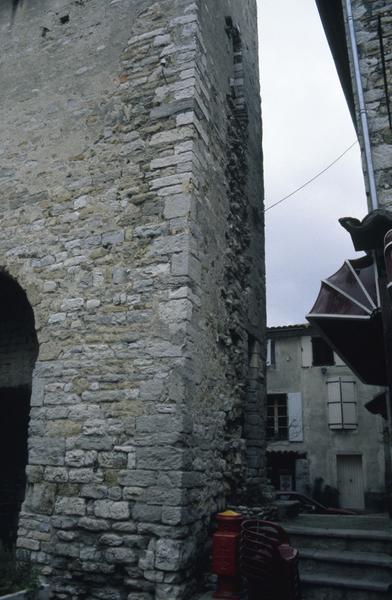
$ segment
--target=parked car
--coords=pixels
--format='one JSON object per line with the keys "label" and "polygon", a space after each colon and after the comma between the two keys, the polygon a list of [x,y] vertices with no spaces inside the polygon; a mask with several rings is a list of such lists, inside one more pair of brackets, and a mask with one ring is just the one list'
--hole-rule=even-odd
{"label": "parked car", "polygon": [[327,507],[312,498],[300,493],[291,491],[278,491],[276,494],[276,500],[285,501],[296,501],[300,503],[300,512],[305,513],[339,515],[353,515],[359,514],[349,509]]}

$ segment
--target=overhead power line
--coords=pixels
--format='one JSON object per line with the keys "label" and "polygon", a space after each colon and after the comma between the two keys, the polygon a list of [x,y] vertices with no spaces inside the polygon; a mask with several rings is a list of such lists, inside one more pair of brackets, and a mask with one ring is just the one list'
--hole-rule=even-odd
{"label": "overhead power line", "polygon": [[282,203],[286,200],[291,197],[314,181],[323,174],[327,171],[335,164],[359,142],[356,140],[347,148],[336,158],[329,164],[319,172],[300,186],[290,193],[271,205],[265,208],[265,212]]}

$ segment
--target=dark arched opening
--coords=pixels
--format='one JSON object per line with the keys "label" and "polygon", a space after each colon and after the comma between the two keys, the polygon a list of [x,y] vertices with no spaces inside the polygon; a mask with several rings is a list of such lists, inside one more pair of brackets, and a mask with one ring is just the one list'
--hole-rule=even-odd
{"label": "dark arched opening", "polygon": [[33,368],[38,354],[38,344],[35,328],[33,311],[25,293],[15,280],[4,273],[0,273],[0,543],[7,548],[15,543],[19,512],[24,499],[26,479],[28,429]]}

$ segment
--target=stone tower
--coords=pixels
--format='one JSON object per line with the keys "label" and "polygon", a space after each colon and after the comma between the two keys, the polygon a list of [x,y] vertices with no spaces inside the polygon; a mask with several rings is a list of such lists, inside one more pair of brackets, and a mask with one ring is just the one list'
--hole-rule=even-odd
{"label": "stone tower", "polygon": [[230,496],[259,493],[263,483],[264,291],[261,129],[257,55],[256,0],[3,0],[0,5],[1,53],[0,79],[1,293],[0,401],[2,436],[0,499],[13,497],[8,530],[2,535],[13,541],[19,512],[17,546],[27,550],[60,599],[176,600],[189,597],[212,513],[224,507]]}

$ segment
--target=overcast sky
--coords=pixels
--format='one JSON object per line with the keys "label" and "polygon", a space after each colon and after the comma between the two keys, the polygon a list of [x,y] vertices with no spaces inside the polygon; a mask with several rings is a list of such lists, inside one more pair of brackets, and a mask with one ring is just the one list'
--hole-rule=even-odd
{"label": "overcast sky", "polygon": [[[301,185],[331,162],[356,140],[356,136],[319,18],[314,0],[259,0],[259,24],[265,191],[265,206],[269,206]],[[349,235],[338,223],[338,218],[345,216],[365,217],[367,210],[358,144],[334,166],[305,189],[266,213],[267,307],[267,319],[270,326],[303,323],[317,296],[321,280],[335,272],[345,259],[359,256],[353,249]]]}

